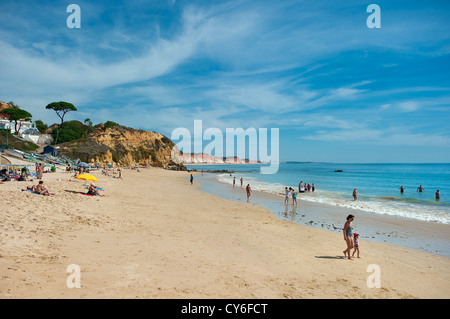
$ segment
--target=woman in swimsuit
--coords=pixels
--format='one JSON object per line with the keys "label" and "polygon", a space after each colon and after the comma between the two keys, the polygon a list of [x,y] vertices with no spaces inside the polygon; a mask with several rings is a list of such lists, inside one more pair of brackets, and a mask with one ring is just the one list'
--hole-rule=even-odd
{"label": "woman in swimsuit", "polygon": [[92,183],[91,183],[88,190],[87,195],[92,195],[101,196],[97,190],[96,189],[94,184]]}
{"label": "woman in swimsuit", "polygon": [[353,247],[354,247],[353,232],[352,221],[354,220],[354,216],[352,215],[348,215],[347,220],[347,221],[344,226],[343,230],[344,240],[345,240],[347,245],[347,249],[343,251],[344,255],[344,257],[348,254],[348,259],[352,260],[351,259],[350,252]]}

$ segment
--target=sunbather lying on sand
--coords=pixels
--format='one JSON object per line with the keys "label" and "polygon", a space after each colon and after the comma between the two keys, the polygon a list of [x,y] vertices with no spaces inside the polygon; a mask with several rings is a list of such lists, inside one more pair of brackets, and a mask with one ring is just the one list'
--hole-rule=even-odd
{"label": "sunbather lying on sand", "polygon": [[44,183],[43,181],[39,181],[39,184],[35,186],[36,185],[31,186],[27,186],[27,188],[26,189],[22,189],[22,191],[29,190],[37,194],[42,195],[49,196],[54,194],[49,192],[44,186],[43,183]]}

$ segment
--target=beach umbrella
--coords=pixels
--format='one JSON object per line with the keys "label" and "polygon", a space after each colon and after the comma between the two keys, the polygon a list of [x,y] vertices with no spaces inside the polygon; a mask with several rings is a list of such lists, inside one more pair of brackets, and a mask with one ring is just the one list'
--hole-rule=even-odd
{"label": "beach umbrella", "polygon": [[93,176],[89,174],[83,174],[75,176],[75,178],[84,180],[88,181],[92,181],[96,182],[99,180]]}
{"label": "beach umbrella", "polygon": [[89,164],[85,163],[86,162],[82,162],[77,165],[80,167],[89,167]]}

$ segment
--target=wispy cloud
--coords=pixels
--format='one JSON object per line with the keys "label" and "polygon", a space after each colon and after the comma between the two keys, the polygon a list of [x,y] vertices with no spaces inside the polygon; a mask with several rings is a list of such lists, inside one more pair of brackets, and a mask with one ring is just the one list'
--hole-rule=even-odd
{"label": "wispy cloud", "polygon": [[26,3],[3,1],[0,5],[0,70],[0,99],[12,100],[32,112],[36,118],[53,119],[43,107],[52,101],[67,100],[76,104],[80,110],[73,118],[89,117],[97,121],[114,120],[129,126],[162,131],[167,134],[176,127],[192,125],[194,119],[201,119],[209,127],[277,127],[299,134],[299,141],[318,141],[340,143],[356,142],[371,145],[440,145],[448,143],[448,122],[450,103],[449,56],[450,34],[441,31],[450,28],[449,22],[442,13],[448,11],[448,4],[440,3],[431,9],[416,1],[406,6],[391,4],[389,10],[383,10],[383,24],[381,30],[369,30],[365,24],[366,13],[360,1],[337,2],[333,1],[260,1],[248,0],[212,2],[172,0],[155,2],[135,1],[116,1],[114,6],[79,0],[82,11],[82,29],[70,30],[65,25],[67,14],[64,7],[49,1],[31,1]]}

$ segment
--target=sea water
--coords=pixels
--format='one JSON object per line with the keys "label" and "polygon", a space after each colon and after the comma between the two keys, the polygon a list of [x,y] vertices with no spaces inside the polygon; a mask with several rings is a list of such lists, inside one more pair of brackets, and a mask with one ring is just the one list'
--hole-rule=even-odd
{"label": "sea water", "polygon": [[[236,185],[240,187],[240,181],[242,177],[244,186],[249,184],[253,190],[284,196],[285,187],[291,187],[298,191],[299,182],[314,184],[316,190],[298,194],[299,199],[313,202],[317,202],[346,208],[357,209],[376,214],[384,214],[425,221],[446,224],[450,224],[450,164],[346,164],[324,163],[281,163],[277,174],[260,174],[260,165],[255,164],[197,165],[187,165],[188,169],[195,169],[199,171],[228,171],[214,174],[218,182],[233,184],[233,177],[236,177]],[[352,192],[356,187],[358,195],[357,201],[353,201]],[[440,193],[440,200],[435,200],[435,194],[438,189]],[[416,191],[420,185],[425,189],[421,192]],[[400,186],[404,187],[404,192],[400,193]]]}

